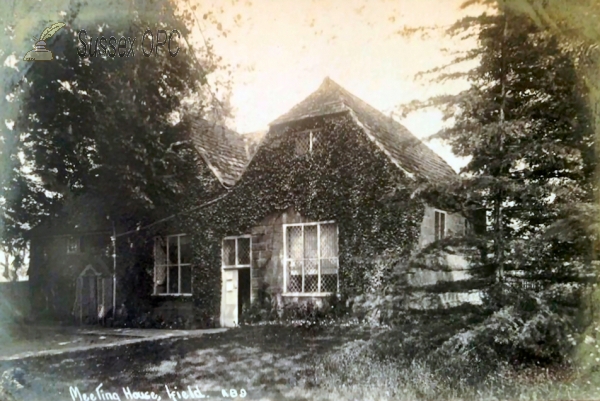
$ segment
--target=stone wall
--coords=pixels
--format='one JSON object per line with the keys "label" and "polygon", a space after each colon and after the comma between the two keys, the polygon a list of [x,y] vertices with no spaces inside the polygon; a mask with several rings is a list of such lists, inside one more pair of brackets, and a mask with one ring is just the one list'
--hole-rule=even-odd
{"label": "stone wall", "polygon": [[[266,287],[271,296],[278,296],[283,293],[283,260],[284,256],[283,225],[288,224],[310,222],[291,208],[282,212],[274,213],[262,220],[260,224],[251,228],[252,240],[252,300],[257,299],[259,288]],[[443,261],[435,261],[449,267],[449,271],[439,271],[422,269],[408,272],[408,283],[413,287],[425,287],[443,282],[452,282],[471,279],[467,260],[459,254],[446,254]],[[455,305],[464,302],[480,303],[478,294],[468,293],[442,293],[435,297],[440,299],[431,300],[419,293],[415,293],[412,304],[418,308],[440,303],[446,306]],[[435,209],[431,207],[426,207],[421,229],[419,244],[421,249],[435,240]],[[461,215],[446,213],[446,236],[465,233],[465,219]],[[294,302],[300,303],[311,299],[306,297],[284,297],[279,301],[287,303]],[[320,303],[320,299],[312,299],[315,303]]]}
{"label": "stone wall", "polygon": [[252,300],[257,297],[260,286],[267,286],[270,294],[274,295],[283,293],[283,276],[284,272],[283,267],[284,252],[283,233],[283,224],[290,224],[308,222],[309,221],[291,208],[279,213],[274,213],[267,217],[258,225],[252,228],[251,232],[252,236]]}
{"label": "stone wall", "polygon": [[[455,253],[448,252],[428,258],[427,263],[431,265],[431,269],[414,269],[408,272],[407,283],[413,288],[424,288],[445,283],[465,281],[473,279],[467,258],[456,249]],[[414,291],[411,295],[408,308],[415,309],[422,309],[454,307],[466,303],[481,304],[481,292],[475,291],[429,293],[425,291]],[[428,206],[425,209],[423,221],[421,225],[421,236],[419,242],[420,250],[435,241],[435,208]],[[446,213],[446,237],[464,234],[466,221],[464,217],[459,214]]]}

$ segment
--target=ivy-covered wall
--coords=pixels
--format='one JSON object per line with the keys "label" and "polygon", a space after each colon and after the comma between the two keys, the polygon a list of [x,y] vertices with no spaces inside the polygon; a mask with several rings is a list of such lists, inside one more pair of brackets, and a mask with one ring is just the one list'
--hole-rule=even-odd
{"label": "ivy-covered wall", "polygon": [[[389,249],[396,249],[401,257],[408,259],[418,245],[423,217],[424,206],[420,200],[412,197],[416,183],[404,175],[364,133],[347,113],[327,118],[319,118],[272,128],[241,179],[226,198],[213,207],[199,210],[184,221],[189,232],[194,233],[195,269],[194,303],[197,318],[206,322],[216,322],[220,313],[221,289],[221,239],[228,235],[240,235],[252,232],[252,227],[260,227],[262,221],[269,216],[279,214],[291,208],[309,221],[337,221],[339,234],[340,292],[349,296],[362,293],[368,284],[369,275],[380,254]],[[321,127],[323,134],[313,152],[298,157],[295,151],[295,139],[300,131]]]}
{"label": "ivy-covered wall", "polygon": [[[359,295],[372,290],[375,277],[381,277],[381,267],[388,269],[403,265],[419,249],[431,242],[434,234],[434,210],[413,194],[419,183],[406,176],[366,135],[349,114],[339,114],[331,117],[311,119],[272,128],[239,182],[219,201],[208,207],[196,207],[227,192],[205,165],[200,169],[205,184],[200,188],[191,188],[187,202],[169,213],[180,213],[176,218],[137,233],[117,239],[118,271],[117,306],[124,304],[131,319],[146,315],[165,322],[184,321],[184,326],[209,327],[218,325],[221,308],[222,277],[221,266],[221,241],[225,236],[249,234],[253,235],[253,299],[259,288],[274,294],[281,291],[281,244],[275,242],[283,240],[283,216],[290,220],[285,223],[312,221],[335,221],[338,227],[340,292],[345,296]],[[153,266],[152,249],[154,236],[186,232],[192,237],[193,258],[192,297],[153,296]],[[300,156],[296,152],[296,138],[303,131],[317,128],[322,130],[318,145],[310,152]],[[462,217],[456,214],[448,214],[446,225],[450,232],[464,230]],[[419,281],[413,273],[415,288]],[[64,281],[56,275],[53,280]],[[379,286],[388,284],[379,280]],[[72,294],[73,289],[64,287]]]}

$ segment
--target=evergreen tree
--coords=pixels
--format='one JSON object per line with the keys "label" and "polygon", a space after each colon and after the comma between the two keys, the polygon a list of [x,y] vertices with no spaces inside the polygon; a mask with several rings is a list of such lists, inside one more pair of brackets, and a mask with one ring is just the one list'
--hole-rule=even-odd
{"label": "evergreen tree", "polygon": [[[424,104],[442,108],[446,120],[452,124],[437,135],[449,143],[456,155],[471,158],[463,169],[461,186],[437,184],[425,194],[453,209],[458,209],[470,216],[478,207],[487,210],[487,228],[484,235],[471,234],[475,243],[482,244],[482,253],[471,261],[477,277],[487,277],[484,306],[489,317],[482,323],[465,328],[471,332],[472,350],[498,361],[555,361],[564,359],[569,343],[568,336],[576,327],[578,314],[580,282],[585,281],[592,259],[592,236],[584,223],[592,214],[595,161],[593,132],[585,88],[577,74],[577,67],[572,56],[552,34],[500,4],[469,1],[464,4],[485,3],[494,8],[477,17],[469,17],[458,21],[448,32],[462,38],[476,36],[477,47],[459,54],[450,68],[465,61],[477,61],[477,67],[462,73],[435,68],[438,81],[465,77],[471,86],[457,95],[436,97]],[[455,349],[465,336],[459,335],[451,339],[439,352]]]}

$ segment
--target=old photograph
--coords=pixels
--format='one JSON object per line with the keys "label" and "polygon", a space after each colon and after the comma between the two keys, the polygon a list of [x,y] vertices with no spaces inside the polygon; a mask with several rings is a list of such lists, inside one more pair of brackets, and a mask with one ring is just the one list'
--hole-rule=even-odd
{"label": "old photograph", "polygon": [[600,133],[600,1],[592,0],[2,0],[0,8],[0,401],[219,400],[411,400],[600,400],[600,320],[597,138]]}

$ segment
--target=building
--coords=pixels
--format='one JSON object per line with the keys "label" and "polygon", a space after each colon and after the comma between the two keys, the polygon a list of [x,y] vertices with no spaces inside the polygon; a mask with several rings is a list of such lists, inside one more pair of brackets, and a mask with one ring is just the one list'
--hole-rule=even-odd
{"label": "building", "polygon": [[[195,146],[218,184],[211,193],[213,200],[205,208],[206,199],[194,201],[201,210],[183,214],[160,225],[153,238],[153,250],[146,248],[147,257],[138,270],[132,270],[117,257],[117,306],[123,302],[130,314],[146,313],[163,322],[185,321],[184,326],[232,326],[239,323],[242,312],[267,294],[281,306],[310,302],[320,304],[332,294],[358,295],[372,287],[376,269],[382,265],[409,261],[419,250],[440,239],[464,234],[467,226],[464,216],[440,209],[434,202],[425,202],[414,194],[419,185],[454,180],[458,177],[449,165],[398,122],[384,115],[327,78],[316,91],[272,123],[258,145],[248,143],[231,131],[199,124],[194,135]],[[66,299],[63,312],[75,313],[93,309],[106,302],[90,276],[97,277],[107,289],[112,265],[109,260],[83,252],[75,260],[73,251],[79,238],[68,233],[43,243],[57,243],[63,259],[50,265],[32,261],[31,275],[45,297],[60,292]],[[58,271],[71,271],[68,284],[62,283],[62,290],[53,290],[60,278]],[[406,271],[422,284],[436,279]],[[463,258],[454,257],[453,269],[466,269]],[[392,261],[385,258],[391,249],[398,257]],[[142,298],[150,300],[142,308],[138,300]],[[123,270],[134,271],[127,280]],[[105,241],[111,237],[103,230]],[[104,242],[97,249],[107,249]],[[452,279],[452,273],[442,279]]]}

